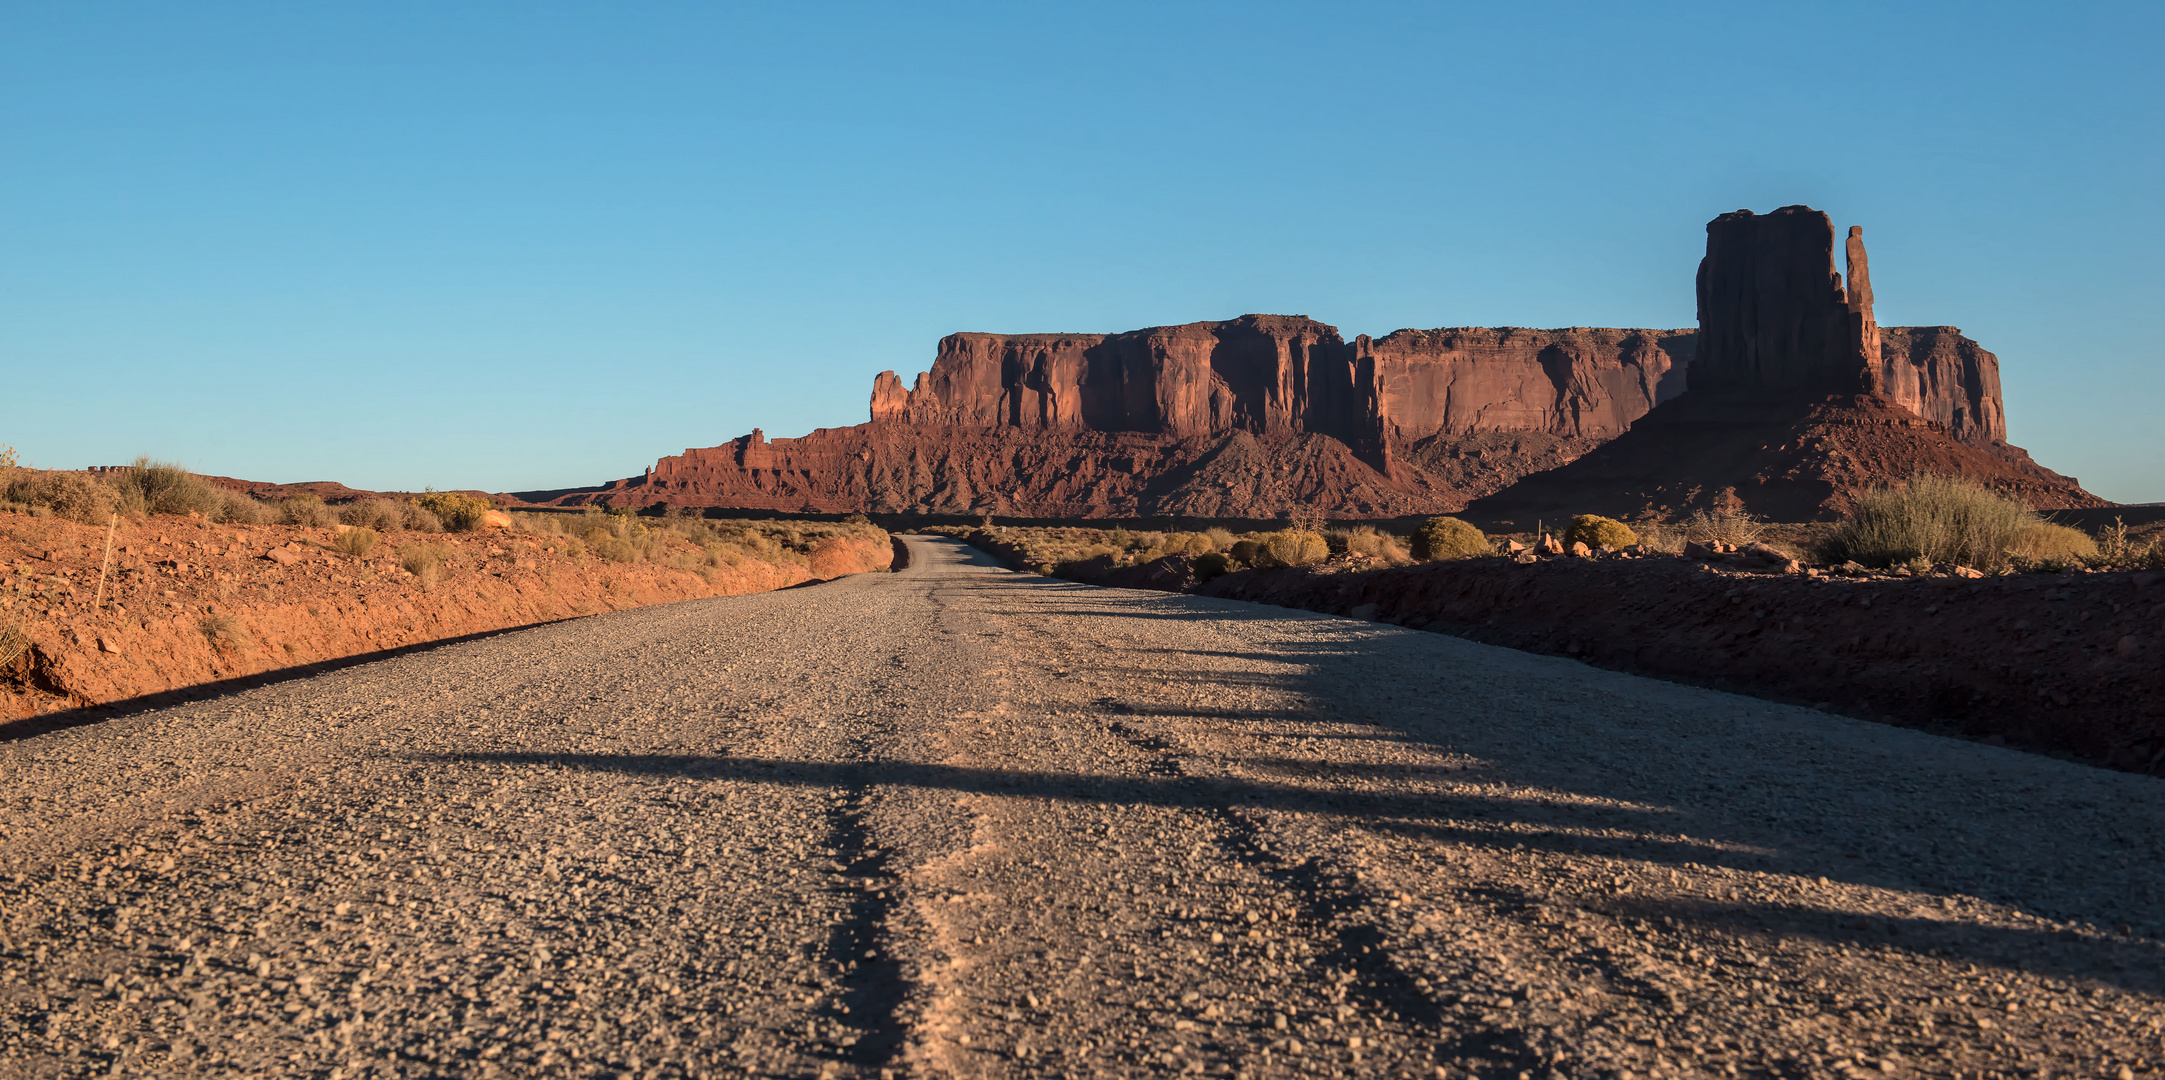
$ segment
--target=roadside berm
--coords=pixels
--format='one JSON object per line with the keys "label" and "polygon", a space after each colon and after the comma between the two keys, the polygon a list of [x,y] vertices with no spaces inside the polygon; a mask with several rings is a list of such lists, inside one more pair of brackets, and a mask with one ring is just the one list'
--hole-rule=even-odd
{"label": "roadside berm", "polygon": [[54,517],[0,513],[0,738],[98,719],[104,707],[211,689],[434,643],[622,609],[714,596],[754,593],[888,567],[893,551],[888,535],[868,526],[832,527],[762,545],[754,555],[657,535],[633,559],[621,544],[591,547],[569,535],[508,530],[455,534],[391,533],[364,556],[337,547],[342,528],[218,524],[196,518],[162,515],[101,528]]}

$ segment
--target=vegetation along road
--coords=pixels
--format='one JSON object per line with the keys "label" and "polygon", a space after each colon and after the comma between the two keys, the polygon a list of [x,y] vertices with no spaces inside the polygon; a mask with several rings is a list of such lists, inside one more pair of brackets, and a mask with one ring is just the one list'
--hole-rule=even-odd
{"label": "vegetation along road", "polygon": [[2155,1075],[2164,1067],[2165,783],[1375,624],[1198,597],[1101,589],[1005,571],[952,542],[911,539],[912,566],[779,593],[681,602],[474,641],[0,745],[0,1075],[243,1076],[1353,1076]]}

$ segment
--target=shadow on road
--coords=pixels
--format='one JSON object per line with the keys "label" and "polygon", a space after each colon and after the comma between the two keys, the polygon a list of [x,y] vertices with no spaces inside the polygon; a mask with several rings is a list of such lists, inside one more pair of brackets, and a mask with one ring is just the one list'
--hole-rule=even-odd
{"label": "shadow on road", "polygon": [[[1677,814],[1668,808],[1578,804],[1564,791],[1545,799],[1484,798],[1476,795],[1395,796],[1217,779],[1049,774],[907,762],[833,762],[696,755],[632,755],[483,752],[426,756],[437,762],[613,772],[636,775],[864,791],[882,785],[1024,798],[1175,807],[1244,808],[1348,816],[1366,828],[1507,851],[1535,850],[1603,855],[1681,866],[1696,864],[1819,876],[1842,867],[1802,862],[1775,852],[1695,839],[1675,831]],[[2156,941],[1975,924],[1951,919],[1867,917],[1802,904],[1666,900],[1624,894],[1581,904],[1621,917],[1653,920],[1675,918],[1747,932],[1801,935],[1855,947],[1881,947],[1957,957],[2060,977],[2101,977],[2125,988],[2154,993],[2165,989],[2165,947]],[[1531,907],[1547,900],[1541,895],[1501,898],[1509,905]]]}

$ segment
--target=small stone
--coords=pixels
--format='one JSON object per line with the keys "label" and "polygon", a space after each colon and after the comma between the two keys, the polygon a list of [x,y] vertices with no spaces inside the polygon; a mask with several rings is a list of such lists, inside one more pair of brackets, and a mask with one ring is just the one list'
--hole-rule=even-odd
{"label": "small stone", "polygon": [[[2141,649],[2142,642],[2136,635],[2125,635],[2120,638],[2115,647],[2115,654],[2122,659],[2130,658],[2138,654]],[[101,639],[101,647],[103,644],[103,639]]]}
{"label": "small stone", "polygon": [[102,652],[115,655],[119,655],[122,651],[118,644],[108,637],[99,637],[96,641],[98,649]]}

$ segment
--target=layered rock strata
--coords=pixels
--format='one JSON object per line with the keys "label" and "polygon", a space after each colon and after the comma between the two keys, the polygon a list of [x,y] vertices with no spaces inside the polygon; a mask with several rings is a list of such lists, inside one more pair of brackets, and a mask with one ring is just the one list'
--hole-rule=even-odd
{"label": "layered rock strata", "polygon": [[1707,250],[1697,276],[1701,329],[1690,368],[1690,390],[1652,409],[1623,435],[1582,457],[1473,502],[1467,509],[1478,518],[1506,522],[1562,513],[1668,516],[1699,508],[1739,509],[1780,520],[1815,520],[1841,515],[1866,491],[1920,473],[1969,477],[2040,509],[2106,505],[2070,479],[2037,465],[2023,450],[2005,444],[1996,359],[1950,327],[1878,328],[1861,229],[1852,228],[1846,241],[1848,284],[1833,269],[1834,226],[1824,213],[1795,205],[1762,217],[1740,210],[1709,222]]}
{"label": "layered rock strata", "polygon": [[[1932,438],[1967,449],[1894,456],[1917,465],[1989,472],[2047,505],[2082,505],[2079,489],[2006,445],[1997,358],[1951,327],[1879,328],[1860,228],[1845,239],[1847,281],[1834,269],[1832,221],[1803,206],[1761,216],[1742,210],[1713,220],[1697,281],[1701,326],[1695,330],[1447,328],[1344,338],[1336,328],[1303,316],[1257,315],[1108,334],[950,334],[911,386],[890,370],[875,377],[868,424],[768,442],[761,433],[661,460],[643,476],[559,500],[783,510],[984,513],[1034,517],[1185,515],[1271,517],[1300,506],[1346,517],[1450,512],[1532,475],[1567,465],[1675,401],[1694,400],[1688,416],[1787,417],[1831,394],[1871,397],[1867,414],[1921,418]],[[1698,479],[1628,500],[1661,508],[1752,485]],[[1845,490],[1863,480],[1860,470],[1829,469],[1810,483]],[[1830,514],[1841,498],[1813,496],[1814,515]],[[1702,452],[1750,456],[1725,442]]]}

